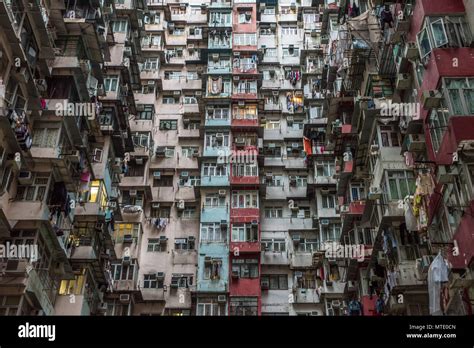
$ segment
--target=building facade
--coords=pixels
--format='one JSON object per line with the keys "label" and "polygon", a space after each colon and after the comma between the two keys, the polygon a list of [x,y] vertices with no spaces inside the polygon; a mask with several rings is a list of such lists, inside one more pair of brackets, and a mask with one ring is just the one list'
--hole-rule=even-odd
{"label": "building facade", "polygon": [[[306,316],[379,315],[471,315],[474,298],[474,128],[474,65],[472,0],[353,0],[199,0],[176,1],[154,0],[49,0],[23,1],[4,0],[0,4],[0,250],[0,315],[186,315],[209,316],[302,315]],[[37,252],[35,258],[5,253],[19,247]]]}

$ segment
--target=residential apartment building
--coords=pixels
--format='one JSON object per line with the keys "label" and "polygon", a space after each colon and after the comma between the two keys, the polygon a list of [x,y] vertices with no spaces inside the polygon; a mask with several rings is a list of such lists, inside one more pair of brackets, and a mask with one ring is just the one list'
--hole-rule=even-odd
{"label": "residential apartment building", "polygon": [[474,142],[472,125],[474,72],[472,65],[473,0],[407,0],[389,1],[343,0],[204,0],[37,1],[33,7],[26,1],[0,1],[1,142],[0,147],[0,243],[38,246],[39,259],[5,258],[0,269],[0,315],[184,315],[211,316],[296,315],[314,316],[373,315],[472,314],[474,279],[472,272],[474,247],[472,231]]}

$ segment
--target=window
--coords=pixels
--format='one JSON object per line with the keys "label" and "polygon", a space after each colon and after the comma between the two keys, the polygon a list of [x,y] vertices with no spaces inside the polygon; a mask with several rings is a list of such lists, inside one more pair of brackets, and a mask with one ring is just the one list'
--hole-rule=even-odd
{"label": "window", "polygon": [[226,242],[227,238],[226,237],[226,231],[220,228],[220,223],[202,223],[201,228],[200,234],[201,242],[214,243],[222,243]]}
{"label": "window", "polygon": [[281,34],[284,36],[293,36],[298,35],[298,27],[296,26],[282,26],[281,29]]}
{"label": "window", "polygon": [[447,95],[448,106],[450,110],[452,115],[470,115],[474,114],[474,78],[461,78],[459,79],[451,78],[449,79],[444,79],[443,82],[444,90]]}
{"label": "window", "polygon": [[280,120],[267,120],[265,124],[265,129],[280,129]]}
{"label": "window", "polygon": [[125,33],[127,32],[128,22],[127,20],[116,20],[115,22],[114,20],[112,24],[113,32],[121,33]]}
{"label": "window", "polygon": [[299,244],[295,245],[295,248],[297,252],[316,252],[319,248],[319,240],[316,238],[300,238],[300,240]]}
{"label": "window", "polygon": [[188,238],[176,238],[175,241],[175,250],[193,250],[195,246],[194,244],[194,240],[188,240]]}
{"label": "window", "polygon": [[292,218],[301,218],[305,219],[310,218],[311,214],[311,212],[309,207],[298,207],[298,210],[292,210],[291,217]]}
{"label": "window", "polygon": [[49,184],[50,173],[31,173],[34,182],[30,185],[26,186],[18,185],[17,190],[16,199],[26,201],[44,201],[45,197],[48,190]]}
{"label": "window", "polygon": [[282,218],[283,216],[283,208],[281,207],[265,207],[265,218]]}
{"label": "window", "polygon": [[187,288],[193,284],[193,276],[191,275],[179,274],[173,274],[171,280],[171,285],[176,284],[178,288]]}
{"label": "window", "polygon": [[95,180],[91,182],[88,202],[93,203],[95,203],[100,202],[101,207],[105,207],[107,204],[107,193],[105,187],[105,186],[102,181],[98,180]]}
{"label": "window", "polygon": [[379,126],[380,138],[380,143],[381,143],[383,147],[396,147],[400,146],[399,136],[399,132],[392,126]]}
{"label": "window", "polygon": [[415,180],[413,172],[407,171],[386,171],[386,182],[388,189],[383,188],[383,192],[388,192],[388,199],[393,201],[394,200],[400,200],[404,199],[408,195],[415,193]]}
{"label": "window", "polygon": [[142,71],[157,71],[159,68],[159,58],[146,58],[144,64],[143,62],[143,66]]}
{"label": "window", "polygon": [[439,149],[444,133],[447,128],[450,115],[449,116],[449,111],[447,108],[439,109],[432,109],[429,118],[429,131],[430,131],[433,148],[436,153]]}
{"label": "window", "polygon": [[230,297],[230,316],[258,316],[258,299],[254,297]]}
{"label": "window", "polygon": [[276,13],[276,8],[273,6],[266,6],[263,12],[263,14],[268,15],[275,15]]}
{"label": "window", "polygon": [[131,205],[138,206],[142,207],[144,202],[144,192],[142,191],[137,191],[137,194],[134,196],[130,196],[130,191],[123,191],[122,194],[122,199],[123,205]]}
{"label": "window", "polygon": [[222,259],[220,258],[216,258],[206,257],[204,261],[204,279],[209,280],[218,280],[221,278],[222,266]]}
{"label": "window", "polygon": [[230,109],[228,108],[224,108],[214,107],[212,108],[208,108],[207,113],[207,119],[211,119],[228,120],[229,118],[230,113]]}
{"label": "window", "polygon": [[317,283],[315,275],[310,272],[305,272],[302,277],[297,277],[296,286],[297,288],[302,289],[316,289],[318,284]]}
{"label": "window", "polygon": [[150,145],[150,132],[135,132],[132,136],[132,140],[134,145],[138,147],[149,147]]}
{"label": "window", "polygon": [[257,259],[232,259],[232,274],[235,274],[239,276],[239,278],[258,278],[259,274],[259,270],[258,261]]}
{"label": "window", "polygon": [[86,281],[86,270],[82,268],[79,272],[75,272],[74,279],[66,280],[62,280],[60,284],[59,293],[61,295],[83,295],[84,288]]}
{"label": "window", "polygon": [[0,195],[5,192],[8,192],[15,176],[11,165],[9,166],[5,166],[2,170],[1,180],[0,185]]}
{"label": "window", "polygon": [[363,185],[353,185],[355,184],[351,185],[350,198],[350,200],[351,202],[363,200],[366,198],[365,193],[365,189]]}
{"label": "window", "polygon": [[232,22],[232,15],[231,13],[217,12],[211,12],[210,14],[210,18],[209,25],[212,26],[221,26],[230,25]]}
{"label": "window", "polygon": [[337,223],[332,223],[328,225],[321,225],[321,229],[322,237],[324,242],[331,241],[339,241],[341,233],[341,224]]}
{"label": "window", "polygon": [[257,118],[257,106],[255,105],[247,105],[243,107],[234,107],[233,112],[233,119],[239,119],[256,120]]}
{"label": "window", "polygon": [[158,178],[154,178],[153,182],[153,186],[156,187],[171,187],[173,186],[174,176],[172,175],[162,175]]}
{"label": "window", "polygon": [[285,47],[282,49],[282,53],[283,57],[299,57],[299,49],[298,47],[294,47],[288,46],[290,47]]}
{"label": "window", "polygon": [[244,80],[240,80],[236,86],[235,89],[234,93],[242,94],[257,93],[257,81],[255,80],[250,80],[246,79]]}
{"label": "window", "polygon": [[256,164],[233,164],[232,167],[232,175],[237,177],[250,176],[258,176],[258,165]]}
{"label": "window", "polygon": [[204,163],[203,166],[203,176],[207,177],[218,176],[227,176],[227,168],[226,166],[222,164],[212,163]]}
{"label": "window", "polygon": [[158,279],[156,273],[153,273],[149,274],[144,274],[144,280],[143,287],[147,289],[162,289],[164,284],[163,279]]}
{"label": "window", "polygon": [[43,148],[56,148],[58,145],[60,130],[59,128],[35,128],[33,135],[32,146]]}
{"label": "window", "polygon": [[317,162],[316,163],[316,177],[332,177],[335,171],[335,165],[333,161],[319,161]]}
{"label": "window", "polygon": [[158,238],[150,238],[149,240],[148,238],[147,251],[148,252],[166,252],[166,244],[162,243],[160,243],[160,239]]}
{"label": "window", "polygon": [[258,208],[258,194],[257,192],[247,191],[235,191],[233,192],[232,193],[232,208]]}
{"label": "window", "polygon": [[179,99],[175,97],[169,96],[163,96],[162,100],[162,104],[179,104]]}
{"label": "window", "polygon": [[192,104],[197,104],[198,102],[197,98],[193,96],[184,96],[183,99],[183,104],[189,105]]}
{"label": "window", "polygon": [[248,224],[234,224],[232,225],[232,229],[231,240],[234,242],[253,242],[258,241],[258,225]]}
{"label": "window", "polygon": [[156,35],[147,35],[143,37],[142,42],[142,47],[145,48],[157,48],[161,47],[161,37],[162,36],[154,34]]}
{"label": "window", "polygon": [[234,34],[234,45],[239,46],[256,46],[257,44],[257,38],[255,33],[246,33],[242,34]]}
{"label": "window", "polygon": [[464,16],[446,16],[444,17],[426,17],[425,20],[424,27],[417,35],[417,40],[421,58],[425,58],[434,48],[445,47],[469,47],[472,41],[472,38],[469,26]]}
{"label": "window", "polygon": [[223,303],[218,303],[216,299],[202,299],[198,300],[203,302],[198,303],[196,308],[197,312],[197,316],[226,316],[226,312],[225,307],[227,306]]}
{"label": "window", "polygon": [[180,178],[179,181],[179,186],[182,187],[191,187],[200,186],[200,177],[198,176],[190,176],[186,178]]}
{"label": "window", "polygon": [[224,206],[226,205],[225,201],[225,197],[221,197],[217,194],[210,193],[205,195],[205,206],[214,207],[220,206]]}
{"label": "window", "polygon": [[176,130],[177,128],[177,120],[160,120],[159,129],[162,130]]}
{"label": "window", "polygon": [[129,265],[125,265],[121,263],[116,263],[111,265],[112,271],[112,276],[113,280],[118,281],[129,280],[134,280],[135,264],[133,263]]}
{"label": "window", "polygon": [[206,133],[205,142],[206,147],[216,148],[229,146],[229,134],[227,133]]}
{"label": "window", "polygon": [[264,56],[268,58],[275,57],[277,57],[277,49],[275,48],[266,48],[264,51]]}
{"label": "window", "polygon": [[170,215],[171,207],[167,207],[152,208],[151,211],[151,217],[154,218],[162,218],[167,219],[165,218],[170,218]]}
{"label": "window", "polygon": [[281,275],[262,275],[261,280],[261,282],[269,282],[269,289],[272,290],[288,290],[288,276],[285,274]]}
{"label": "window", "polygon": [[199,217],[198,214],[197,209],[194,207],[185,207],[181,215],[181,219],[196,219]]}
{"label": "window", "polygon": [[281,146],[276,146],[276,144],[272,143],[264,147],[264,154],[266,157],[281,158]]}
{"label": "window", "polygon": [[143,110],[138,113],[138,119],[143,120],[151,120],[153,119],[154,111],[154,106],[152,105],[144,105],[143,108]]}
{"label": "window", "polygon": [[240,24],[250,24],[251,22],[252,16],[252,12],[250,11],[239,11],[238,17],[239,23]]}
{"label": "window", "polygon": [[138,223],[118,223],[120,224],[115,224],[114,237],[115,242],[118,243],[123,243],[124,237],[124,235],[130,235],[136,240],[138,237],[140,229],[140,224]]}
{"label": "window", "polygon": [[118,89],[119,77],[115,75],[113,76],[108,76],[104,78],[104,88],[106,92],[116,92]]}
{"label": "window", "polygon": [[336,205],[336,198],[334,194],[330,194],[326,195],[323,195],[321,196],[322,200],[322,208],[327,209],[334,209]]}
{"label": "window", "polygon": [[262,246],[265,251],[274,252],[285,252],[286,250],[286,243],[285,239],[262,239]]}
{"label": "window", "polygon": [[183,146],[181,149],[181,155],[186,158],[193,158],[193,156],[194,154],[199,152],[199,147],[195,146]]}

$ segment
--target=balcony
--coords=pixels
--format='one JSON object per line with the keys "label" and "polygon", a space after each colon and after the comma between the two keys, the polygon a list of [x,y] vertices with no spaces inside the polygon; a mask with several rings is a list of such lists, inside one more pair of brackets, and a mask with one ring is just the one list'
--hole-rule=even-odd
{"label": "balcony", "polygon": [[236,67],[235,64],[232,70],[232,74],[237,75],[253,75],[258,74],[257,65],[256,63],[249,63],[245,64],[238,64]]}
{"label": "balcony", "polygon": [[186,46],[187,42],[187,40],[186,35],[172,35],[168,33],[170,32],[165,32],[165,41],[167,46]]}
{"label": "balcony", "polygon": [[[40,306],[45,315],[54,315],[54,303],[56,295],[55,291],[58,290],[51,284],[45,284],[46,281],[44,281],[45,277],[40,277],[39,272],[44,272],[44,271],[33,269],[28,273],[28,277],[26,289],[25,288],[26,292],[33,294]],[[50,279],[48,274],[45,279]]]}
{"label": "balcony", "polygon": [[229,209],[227,205],[225,206],[209,206],[203,205],[203,207],[201,213],[201,223],[214,222],[229,221]]}
{"label": "balcony", "polygon": [[198,261],[197,252],[196,250],[172,250],[172,259],[173,265],[183,265],[187,264],[192,265],[196,265]]}
{"label": "balcony", "polygon": [[209,6],[209,8],[213,9],[216,8],[232,8],[232,1],[230,0],[211,0]]}
{"label": "balcony", "polygon": [[[200,137],[200,129],[179,129],[178,132],[178,138],[181,139],[185,140],[188,139],[188,140],[193,139],[199,139]],[[180,158],[180,161],[184,160],[182,159],[184,158]]]}
{"label": "balcony", "polygon": [[293,268],[309,268],[313,267],[313,253],[309,252],[295,252],[291,254],[290,263],[290,267]]}
{"label": "balcony", "polygon": [[234,118],[236,117],[232,118],[232,127],[258,127],[260,126],[257,117],[253,118]]}
{"label": "balcony", "polygon": [[391,291],[398,291],[409,288],[413,287],[422,286],[426,286],[426,281],[421,280],[417,279],[416,265],[415,261],[403,261],[405,262],[400,262],[398,266],[398,270],[396,270],[397,276],[396,280],[396,284]]}
{"label": "balcony", "polygon": [[233,185],[243,185],[248,186],[248,185],[252,186],[260,184],[259,183],[259,176],[237,176],[231,175],[230,178],[230,184]]}
{"label": "balcony", "polygon": [[294,300],[294,303],[301,304],[305,304],[320,303],[320,297],[317,289],[312,289],[296,288]]}
{"label": "balcony", "polygon": [[224,40],[215,39],[211,36],[209,36],[208,45],[208,49],[221,50],[228,50],[232,49],[232,36],[233,35],[229,34],[229,37]]}
{"label": "balcony", "polygon": [[175,191],[173,186],[165,187],[166,186],[162,186],[158,187],[153,187],[151,188],[152,194],[152,200],[155,202],[174,202],[175,200]]}
{"label": "balcony", "polygon": [[262,251],[261,254],[261,264],[264,265],[289,265],[290,261],[287,251],[282,252],[266,251]]}
{"label": "balcony", "polygon": [[211,147],[205,146],[203,152],[203,157],[218,157],[225,156],[229,154],[230,154],[230,147],[228,146],[215,147]]}
{"label": "balcony", "polygon": [[229,177],[228,175],[222,176],[206,176],[202,175],[201,178],[201,187],[225,187],[230,185]]}
{"label": "balcony", "polygon": [[253,221],[257,221],[259,220],[260,212],[259,208],[231,208],[230,211],[230,219],[232,223],[252,223]]}
{"label": "balcony", "polygon": [[183,104],[183,113],[184,115],[191,114],[199,114],[199,104],[197,103],[195,104]]}
{"label": "balcony", "polygon": [[232,99],[245,99],[254,100],[258,99],[257,90],[258,89],[239,89],[235,87],[234,88],[232,95]]}
{"label": "balcony", "polygon": [[279,14],[278,18],[279,22],[285,22],[283,23],[292,22],[296,22],[298,21],[298,17],[296,9],[293,13],[289,13]]}
{"label": "balcony", "polygon": [[327,295],[334,294],[344,294],[345,292],[346,287],[347,283],[346,282],[334,281],[329,281],[327,280],[323,282],[325,283],[321,289],[321,294]]}
{"label": "balcony", "polygon": [[230,242],[229,251],[231,253],[235,253],[233,252],[238,249],[239,253],[260,253],[261,249],[261,246],[259,241],[256,241],[252,242]]}
{"label": "balcony", "polygon": [[166,299],[166,308],[174,309],[185,308],[191,308],[191,288],[174,288],[168,287],[168,296]]}
{"label": "balcony", "polygon": [[142,285],[140,288],[141,295],[144,301],[164,301],[165,299],[165,294],[164,289],[154,289],[144,288]]}
{"label": "balcony", "polygon": [[231,71],[230,61],[229,64],[213,65],[215,64],[208,64],[207,69],[208,74],[231,74],[232,70]]}
{"label": "balcony", "polygon": [[224,127],[228,126],[229,127],[231,126],[231,122],[230,118],[225,119],[217,118],[207,118],[206,116],[205,123],[205,127]]}

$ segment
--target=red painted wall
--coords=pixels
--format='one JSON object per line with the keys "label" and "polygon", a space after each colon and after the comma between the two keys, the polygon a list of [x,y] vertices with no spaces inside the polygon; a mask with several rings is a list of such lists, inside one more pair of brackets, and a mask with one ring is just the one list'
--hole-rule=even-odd
{"label": "red painted wall", "polygon": [[459,256],[454,256],[452,252],[448,254],[448,259],[451,263],[453,268],[461,269],[468,267],[471,262],[474,261],[474,201],[471,201],[470,207],[465,210],[465,215],[463,216],[458,228],[452,240],[456,240],[459,250]]}
{"label": "red painted wall", "polygon": [[[243,3],[244,4],[239,4],[234,6],[233,11],[233,33],[256,33],[257,29],[257,25],[256,4],[248,3],[247,4]],[[239,24],[239,9],[252,12],[251,19],[251,23],[247,24]]]}

